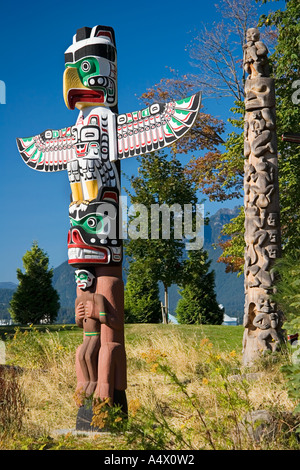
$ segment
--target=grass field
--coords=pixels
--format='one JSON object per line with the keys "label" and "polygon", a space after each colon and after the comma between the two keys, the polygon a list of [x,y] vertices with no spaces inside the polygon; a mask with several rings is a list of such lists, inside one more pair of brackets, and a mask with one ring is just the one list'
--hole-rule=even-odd
{"label": "grass field", "polygon": [[[75,435],[70,431],[75,428],[77,409],[74,398],[76,379],[74,363],[75,351],[82,340],[82,331],[74,325],[53,325],[49,327],[36,327],[32,325],[25,328],[0,327],[0,338],[6,343],[6,363],[20,367],[7,375],[2,370],[2,399],[0,394],[0,402],[7,400],[7,406],[0,408],[0,449],[88,449],[109,450],[178,449],[182,450],[215,449],[219,450],[238,449],[299,449],[292,412],[295,406],[288,396],[280,366],[288,360],[287,354],[264,358],[255,368],[248,371],[243,369],[241,362],[243,328],[234,326],[139,324],[125,324],[128,379],[127,397],[129,408],[128,421],[121,418],[117,410],[103,408],[99,414],[110,427],[111,433],[94,434],[92,438]],[[245,423],[245,418],[249,412],[266,409],[274,417],[272,436],[263,434],[258,441]]]}

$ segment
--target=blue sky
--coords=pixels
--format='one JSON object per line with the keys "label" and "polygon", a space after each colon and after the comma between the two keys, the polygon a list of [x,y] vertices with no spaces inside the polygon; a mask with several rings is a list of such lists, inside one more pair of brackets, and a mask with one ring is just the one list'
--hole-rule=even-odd
{"label": "blue sky", "polygon": [[[47,253],[52,267],[56,267],[67,259],[68,206],[70,199],[70,188],[66,171],[48,175],[32,170],[25,165],[17,152],[16,137],[26,137],[40,133],[48,128],[58,129],[75,123],[78,111],[69,111],[64,104],[62,90],[62,78],[64,70],[64,51],[68,48],[77,29],[83,26],[108,25],[115,29],[118,54],[118,92],[120,113],[134,111],[143,107],[138,98],[144,91],[168,75],[167,65],[183,74],[191,71],[188,54],[185,49],[204,23],[209,24],[219,19],[213,2],[202,0],[162,2],[157,0],[147,2],[135,1],[125,2],[121,0],[88,2],[76,0],[65,2],[55,0],[50,2],[6,2],[1,8],[0,31],[0,79],[6,84],[6,104],[0,104],[1,170],[1,182],[0,186],[1,206],[0,255],[1,264],[0,282],[9,281],[16,282],[16,269],[22,266],[22,257],[35,239]],[[206,100],[204,95],[204,110],[216,116],[226,119],[226,108],[224,104],[213,100]],[[122,171],[129,176],[137,172],[137,163],[133,158],[122,163]],[[213,214],[221,207],[232,207],[236,202],[222,204],[205,203],[205,211]],[[183,163],[188,161],[185,156]]]}

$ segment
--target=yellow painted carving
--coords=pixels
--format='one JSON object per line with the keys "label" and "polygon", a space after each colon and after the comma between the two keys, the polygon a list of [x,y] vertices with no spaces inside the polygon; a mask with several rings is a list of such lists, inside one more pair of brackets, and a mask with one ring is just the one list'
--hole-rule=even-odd
{"label": "yellow painted carving", "polygon": [[78,201],[82,201],[83,199],[83,194],[81,184],[80,182],[75,182],[77,183],[72,183],[70,184],[72,193],[72,198],[74,202]]}
{"label": "yellow painted carving", "polygon": [[97,180],[91,180],[85,182],[88,193],[88,199],[91,200],[96,198],[98,193],[98,187]]}

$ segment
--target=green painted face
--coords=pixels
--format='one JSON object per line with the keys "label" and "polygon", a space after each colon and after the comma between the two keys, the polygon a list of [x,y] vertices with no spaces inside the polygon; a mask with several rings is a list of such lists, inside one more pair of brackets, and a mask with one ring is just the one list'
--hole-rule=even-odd
{"label": "green painted face", "polygon": [[77,274],[75,271],[75,278],[76,282],[87,282],[88,280],[88,273],[83,271],[80,271],[78,275]]}
{"label": "green painted face", "polygon": [[[94,57],[86,57],[74,63],[66,63],[65,66],[67,68],[69,67],[76,68],[79,77],[81,81],[84,86],[89,86],[90,81],[93,76],[98,77],[100,74],[100,68],[99,61]],[[95,80],[94,86],[97,87],[97,81]]]}
{"label": "green painted face", "polygon": [[99,234],[103,232],[104,225],[103,221],[103,217],[95,213],[93,214],[89,214],[81,219],[80,220],[76,220],[71,217],[70,218],[71,226],[74,227],[80,227],[86,232],[90,234]]}
{"label": "green painted face", "polygon": [[85,289],[91,286],[95,277],[94,276],[93,274],[86,270],[80,270],[80,269],[75,271],[75,280],[78,287],[84,290]]}

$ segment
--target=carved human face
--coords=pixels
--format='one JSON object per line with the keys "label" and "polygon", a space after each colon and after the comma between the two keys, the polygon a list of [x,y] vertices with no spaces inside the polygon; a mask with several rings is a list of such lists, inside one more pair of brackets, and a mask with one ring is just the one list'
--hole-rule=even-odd
{"label": "carved human face", "polygon": [[274,227],[277,225],[278,218],[277,213],[270,213],[267,219],[268,225]]}
{"label": "carved human face", "polygon": [[87,270],[79,269],[75,271],[75,280],[77,285],[80,289],[84,290],[92,286],[95,276]]}
{"label": "carved human face", "polygon": [[272,311],[272,307],[270,301],[271,300],[267,297],[264,297],[262,296],[258,298],[257,305],[257,311],[263,313],[269,313]]}
{"label": "carved human face", "polygon": [[247,30],[247,32],[246,37],[247,41],[251,41],[255,42],[259,40],[260,36],[260,33],[258,29],[256,28],[251,28]]}
{"label": "carved human face", "polygon": [[268,253],[269,258],[273,259],[277,257],[277,246],[275,246],[271,245],[266,248]]}
{"label": "carved human face", "polygon": [[269,232],[268,230],[269,238],[270,242],[273,243],[277,243],[278,241],[278,234],[277,230],[270,230]]}

